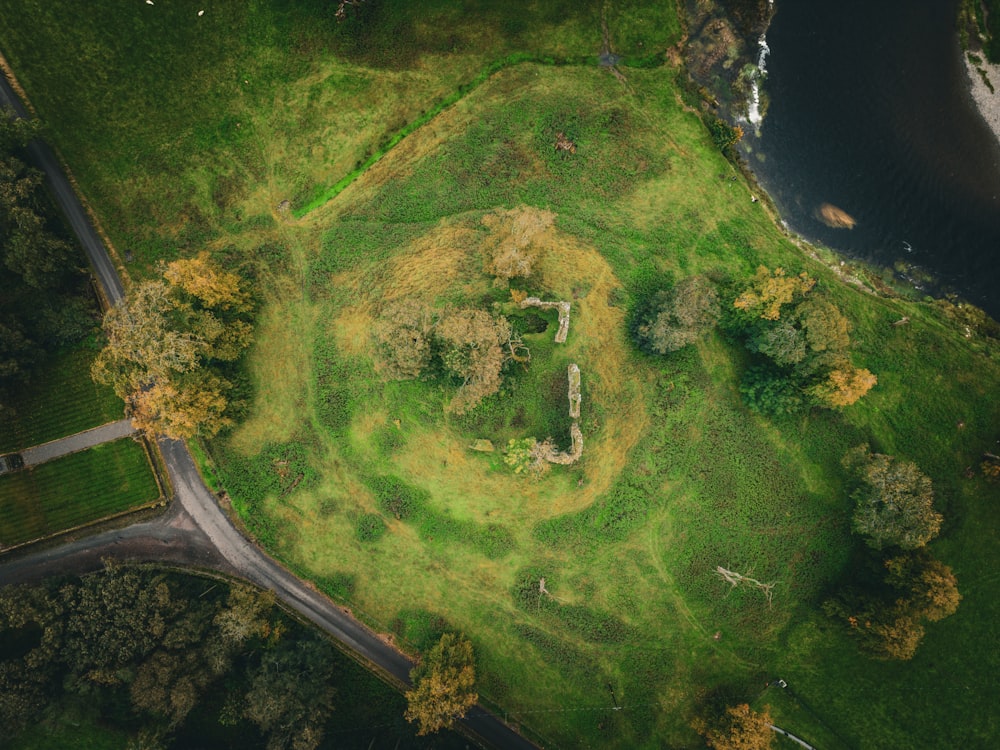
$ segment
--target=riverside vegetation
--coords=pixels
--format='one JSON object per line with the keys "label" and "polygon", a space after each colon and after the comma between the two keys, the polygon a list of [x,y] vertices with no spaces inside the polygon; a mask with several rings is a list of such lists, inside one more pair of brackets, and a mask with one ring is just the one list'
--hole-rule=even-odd
{"label": "riverside vegetation", "polygon": [[[988,691],[1000,657],[982,648],[997,617],[994,487],[977,467],[998,436],[996,325],[963,304],[898,299],[859,269],[824,264],[789,240],[720,151],[734,136],[702,111],[678,62],[684,26],[676,8],[666,3],[547,3],[537,10],[500,3],[370,2],[338,23],[330,3],[220,3],[202,16],[172,5],[135,8],[15,0],[0,22],[0,43],[118,247],[133,253],[136,276],[156,274],[156,263],[203,252],[252,283],[258,296],[252,348],[235,364],[233,421],[205,446],[235,507],[262,545],[408,650],[429,652],[446,632],[462,631],[474,644],[478,696],[545,745],[655,748],[698,743],[693,725],[718,739],[726,716],[761,723],[745,704],[820,747],[984,745],[1000,731]],[[500,375],[470,408],[453,408],[483,342],[456,352],[434,326],[454,309],[503,319],[530,353],[530,363],[501,354]],[[515,448],[529,437],[569,445],[565,372],[572,361],[582,372],[581,430],[587,447],[576,465],[517,473],[502,451],[470,451],[477,440]],[[869,545],[871,518],[896,520],[897,498],[872,495],[866,461],[885,473],[901,465],[900,487],[924,528]],[[510,211],[537,212],[527,275],[497,279],[496,248]],[[401,361],[411,379],[393,379],[376,331],[408,304],[414,346]],[[556,311],[521,311],[510,292],[572,302],[568,340],[555,344]],[[604,19],[620,76],[596,66]],[[385,151],[396,135],[451,96],[453,103]],[[340,190],[327,191],[383,150],[385,154]],[[909,551],[891,539],[923,540]],[[780,676],[791,690],[764,686]],[[313,198],[335,194],[304,213]]]}

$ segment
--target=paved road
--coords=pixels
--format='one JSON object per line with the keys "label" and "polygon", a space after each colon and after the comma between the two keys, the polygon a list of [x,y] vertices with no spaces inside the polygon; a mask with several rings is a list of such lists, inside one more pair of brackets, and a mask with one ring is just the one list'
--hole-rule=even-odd
{"label": "paved road", "polygon": [[[38,139],[29,144],[28,150],[37,167],[43,171],[59,205],[81,243],[105,293],[112,304],[116,304],[124,295],[122,283],[103,242],[91,223],[88,215],[50,147]],[[19,117],[27,117],[27,112],[4,75],[0,72],[0,107],[11,107]]]}
{"label": "paved road", "polygon": [[[160,440],[160,447],[175,494],[172,510],[160,520],[73,541],[60,547],[25,556],[0,565],[0,585],[38,579],[44,575],[98,569],[102,558],[108,556],[126,560],[160,561],[223,570],[273,591],[279,599],[379,669],[406,685],[412,664],[407,657],[381,639],[318,591],[291,574],[239,533],[219,507],[216,500],[202,482],[189,451],[180,441]],[[123,299],[123,286],[104,246],[50,148],[36,141],[30,145],[31,155],[45,172],[60,205],[83,246],[111,304]],[[537,747],[513,730],[497,717],[477,705],[461,723],[490,747],[530,750]],[[21,117],[27,114],[2,74],[0,77],[0,104],[11,106]]]}
{"label": "paved road", "polygon": [[136,430],[129,419],[123,419],[118,421],[110,423],[46,443],[21,450],[20,454],[26,467],[38,465],[44,462],[134,434]]}

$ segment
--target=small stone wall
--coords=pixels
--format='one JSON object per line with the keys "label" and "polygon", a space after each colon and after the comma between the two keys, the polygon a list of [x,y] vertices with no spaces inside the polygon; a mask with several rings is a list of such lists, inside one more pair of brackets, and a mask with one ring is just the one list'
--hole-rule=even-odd
{"label": "small stone wall", "polygon": [[565,343],[568,333],[570,313],[570,303],[566,301],[543,301],[536,297],[529,297],[519,302],[519,309],[525,309],[532,306],[541,309],[558,309],[558,320],[559,326],[555,336],[555,343]]}
{"label": "small stone wall", "polygon": [[575,363],[568,365],[568,396],[570,404],[569,411],[569,416],[575,420],[579,419],[580,413],[580,405],[582,398],[580,387],[581,387],[581,376],[579,368]]}

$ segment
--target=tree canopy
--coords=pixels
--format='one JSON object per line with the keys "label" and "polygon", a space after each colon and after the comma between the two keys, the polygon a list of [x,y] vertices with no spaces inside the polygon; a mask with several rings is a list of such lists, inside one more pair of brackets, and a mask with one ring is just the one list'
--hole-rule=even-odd
{"label": "tree canopy", "polygon": [[697,731],[704,736],[708,747],[718,750],[766,750],[771,747],[774,734],[771,728],[772,722],[769,705],[759,712],[754,711],[747,703],[728,707],[723,716],[713,722],[696,721],[694,726]]}
{"label": "tree canopy", "polygon": [[445,633],[434,647],[422,658],[420,663],[410,674],[415,687],[406,693],[408,704],[405,716],[408,721],[418,723],[418,735],[425,735],[452,726],[455,721],[463,716],[479,700],[475,688],[475,670],[472,643],[459,634]]}
{"label": "tree canopy", "polygon": [[0,413],[13,407],[10,390],[27,379],[44,360],[46,354],[83,339],[97,325],[93,295],[88,293],[80,255],[68,241],[53,204],[45,189],[42,173],[28,166],[24,147],[38,132],[37,120],[11,119],[9,111],[0,110],[0,264],[5,272],[0,275]]}
{"label": "tree canopy", "polygon": [[372,330],[378,353],[376,368],[390,379],[413,379],[424,373],[434,360],[446,374],[461,380],[459,388],[448,406],[448,410],[457,414],[463,414],[473,409],[485,398],[497,392],[502,384],[501,370],[507,360],[512,331],[509,322],[502,316],[493,317],[485,311],[464,307],[450,308],[436,314],[425,304],[415,299],[403,299],[387,304]]}
{"label": "tree canopy", "polygon": [[878,383],[876,376],[866,369],[856,367],[850,360],[850,323],[833,302],[815,288],[815,280],[804,273],[789,277],[781,267],[772,271],[762,266],[750,283],[735,297],[727,328],[742,337],[747,349],[763,358],[762,362],[748,369],[740,389],[750,407],[768,415],[791,412],[807,404],[831,408],[841,408],[855,403]]}
{"label": "tree canopy", "polygon": [[483,223],[491,232],[486,244],[487,260],[485,269],[499,281],[504,284],[513,278],[530,276],[544,249],[546,235],[554,224],[555,214],[549,211],[526,206],[520,206],[510,210],[499,210],[483,217]]}
{"label": "tree canopy", "polygon": [[248,295],[241,289],[239,276],[218,267],[204,252],[193,259],[174,261],[166,266],[160,279],[141,282],[130,288],[122,302],[108,311],[103,325],[107,343],[93,363],[92,374],[96,381],[111,385],[126,404],[135,426],[149,433],[184,438],[199,434],[211,436],[231,421],[225,415],[231,383],[212,369],[214,363],[234,361],[250,341],[251,328],[247,318],[251,309]]}
{"label": "tree canopy", "polygon": [[640,324],[638,330],[639,338],[655,352],[663,354],[675,351],[694,343],[716,325],[721,313],[717,292],[713,284],[703,275],[688,276],[671,289],[658,295],[645,322]]}
{"label": "tree canopy", "polygon": [[911,462],[900,461],[888,455],[874,453],[865,445],[852,450],[844,459],[845,466],[853,472],[859,484],[852,495],[856,505],[853,517],[853,528],[863,536],[871,547],[878,549],[888,546],[897,546],[907,551],[921,547],[931,540],[940,530],[943,518],[933,507],[933,490],[931,480]]}

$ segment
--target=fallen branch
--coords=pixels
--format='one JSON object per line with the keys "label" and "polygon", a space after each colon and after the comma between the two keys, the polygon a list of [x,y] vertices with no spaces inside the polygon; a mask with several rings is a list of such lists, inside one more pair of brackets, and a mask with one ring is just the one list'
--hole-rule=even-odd
{"label": "fallen branch", "polygon": [[741,584],[746,584],[757,588],[763,592],[770,607],[772,603],[773,589],[777,582],[764,583],[756,579],[745,576],[737,572],[726,569],[721,566],[717,566],[715,571],[721,578],[727,582],[734,588]]}

